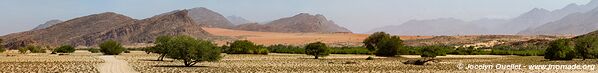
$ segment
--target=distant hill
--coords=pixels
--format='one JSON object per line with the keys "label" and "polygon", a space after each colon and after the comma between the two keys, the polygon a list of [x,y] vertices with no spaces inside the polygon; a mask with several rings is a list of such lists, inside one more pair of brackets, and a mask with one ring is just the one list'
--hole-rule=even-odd
{"label": "distant hill", "polygon": [[188,10],[189,15],[196,23],[205,27],[209,27],[226,28],[230,28],[234,27],[233,23],[230,22],[227,18],[220,14],[209,9],[203,7],[199,7],[197,8],[193,8]]}
{"label": "distant hill", "polygon": [[250,21],[242,17],[236,16],[228,16],[226,17],[232,24],[237,25],[238,25],[250,23],[255,23],[252,21]]}
{"label": "distant hill", "polygon": [[47,28],[46,29],[34,30],[11,34],[0,37],[5,40],[3,45],[9,48],[15,49],[16,48],[28,45],[41,45],[56,46],[66,44],[84,46],[93,46],[107,40],[114,40],[119,41],[125,44],[144,43],[152,42],[155,37],[162,35],[188,35],[200,38],[204,38],[212,35],[203,30],[188,14],[189,11],[185,10],[180,10],[172,13],[159,15],[149,18],[141,20],[136,20],[129,17],[111,12],[96,14],[80,17],[63,22]]}
{"label": "distant hill", "polygon": [[278,19],[265,24],[251,23],[239,25],[234,29],[242,30],[255,31],[276,32],[351,32],[351,31],[343,27],[339,26],[332,21],[328,20],[324,16],[319,14],[315,15],[311,15],[307,13],[301,13],[294,16],[285,18]]}
{"label": "distant hill", "polygon": [[380,28],[376,28],[376,29],[371,31],[371,32],[384,31],[392,34],[407,35],[460,35],[477,34],[481,34],[482,32],[486,32],[486,30],[482,27],[472,23],[452,18],[439,18],[441,19],[423,20],[411,20],[397,26],[388,26]]}
{"label": "distant hill", "polygon": [[[598,21],[595,19],[598,19],[598,9],[594,9],[594,10],[587,12],[570,14],[559,20],[554,21],[537,27],[535,28],[531,28],[520,32],[517,34],[536,35],[579,35],[587,33],[596,30],[598,30]],[[595,2],[597,1],[592,1]]]}
{"label": "distant hill", "polygon": [[53,20],[48,21],[43,24],[38,25],[38,26],[31,30],[37,30],[46,28],[54,25],[59,23],[63,22],[63,21],[55,19]]}
{"label": "distant hill", "polygon": [[[539,29],[545,29],[545,24],[556,21],[562,19],[571,14],[582,13],[591,11],[594,8],[598,7],[598,0],[593,0],[589,3],[584,5],[570,4],[565,7],[561,9],[553,10],[552,11],[540,8],[535,8],[514,18],[508,19],[482,19],[470,21],[460,22],[453,22],[439,23],[446,21],[441,19],[433,19],[419,20],[422,21],[428,21],[416,23],[412,22],[406,22],[400,25],[385,26],[371,30],[370,32],[381,31],[391,32],[395,32],[402,35],[466,35],[489,34],[509,35],[514,34],[539,34],[535,31],[542,32],[553,32],[551,31],[545,31]],[[476,31],[468,30],[471,29],[481,29],[476,27],[480,27],[484,29]],[[468,28],[456,29],[454,28],[458,26],[459,27],[466,27]],[[436,26],[430,26],[433,22]],[[471,25],[475,27],[467,26],[462,26],[464,25]],[[426,26],[416,26],[418,25],[428,25]],[[448,27],[446,28],[437,28],[438,27]],[[424,29],[429,29],[431,30],[422,30]],[[548,34],[554,34],[552,33],[545,33]],[[410,25],[404,25],[408,23]],[[457,33],[450,33],[455,32]],[[432,29],[431,28],[436,28]]]}

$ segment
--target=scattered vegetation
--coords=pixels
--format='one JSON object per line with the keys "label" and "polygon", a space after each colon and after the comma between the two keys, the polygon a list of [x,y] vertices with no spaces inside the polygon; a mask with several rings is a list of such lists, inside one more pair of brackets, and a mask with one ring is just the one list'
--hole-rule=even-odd
{"label": "scattered vegetation", "polygon": [[53,52],[58,53],[73,53],[75,50],[76,49],[72,46],[68,45],[64,45],[62,46],[57,48],[53,50]]}
{"label": "scattered vegetation", "polygon": [[560,40],[556,40],[550,43],[550,47],[546,49],[545,55],[544,57],[545,59],[556,60],[571,60],[576,57],[575,49],[574,44],[571,40],[567,39],[558,39]]}
{"label": "scattered vegetation", "polygon": [[327,48],[326,44],[320,42],[316,42],[314,43],[309,43],[309,44],[305,46],[305,52],[307,55],[311,55],[315,57],[315,59],[318,59],[319,57],[328,56],[330,53],[328,47]]}
{"label": "scattered vegetation", "polygon": [[345,46],[341,47],[328,47],[331,49],[329,49],[331,54],[368,54],[370,53],[368,49],[364,47],[358,46],[352,47],[348,46]]}
{"label": "scattered vegetation", "polygon": [[441,46],[425,46],[422,50],[421,58],[422,57],[435,58],[437,56],[445,56],[446,54],[449,50],[448,48]]}
{"label": "scattered vegetation", "polygon": [[169,51],[166,56],[170,58],[178,60],[182,60],[185,66],[192,66],[199,62],[210,61],[217,61],[221,59],[222,57],[220,56],[221,50],[209,41],[195,39],[189,36],[178,36],[171,38],[168,42],[164,43],[163,42],[164,47],[168,47]]}
{"label": "scattered vegetation", "polygon": [[289,45],[277,44],[278,45],[273,45],[266,47],[268,48],[270,52],[279,53],[283,53],[298,54],[305,54],[305,49],[303,48],[302,47]]}
{"label": "scattered vegetation", "polygon": [[100,49],[94,48],[88,48],[88,51],[92,53],[99,53],[100,51]]}
{"label": "scattered vegetation", "polygon": [[107,40],[109,41],[104,42],[99,45],[100,49],[101,52],[105,55],[118,55],[124,51],[125,49],[126,48],[122,47],[122,45],[116,41],[111,40]]}
{"label": "scattered vegetation", "polygon": [[231,43],[230,42],[229,46],[226,46],[224,50],[226,54],[268,54],[269,52],[269,50],[265,47],[256,45],[252,42],[247,40],[238,40]]}
{"label": "scattered vegetation", "polygon": [[31,53],[45,53],[47,52],[40,47],[41,46],[28,45],[28,46],[21,48],[18,49],[20,53],[24,53],[23,54],[28,52],[29,51]]}

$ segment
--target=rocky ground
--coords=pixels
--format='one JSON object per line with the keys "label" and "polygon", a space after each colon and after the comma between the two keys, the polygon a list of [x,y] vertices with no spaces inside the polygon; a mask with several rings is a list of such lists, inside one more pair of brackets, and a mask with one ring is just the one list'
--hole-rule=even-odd
{"label": "rocky ground", "polygon": [[587,64],[594,65],[598,64],[598,60],[589,60],[583,61],[579,60],[569,61],[546,61],[540,56],[531,56],[527,57],[515,56],[465,56],[453,55],[446,57],[439,57],[437,62],[428,63],[428,65],[410,65],[401,63],[410,60],[414,60],[418,58],[392,58],[378,57],[374,60],[365,60],[369,55],[331,55],[318,60],[314,59],[310,56],[299,54],[281,54],[259,55],[226,55],[220,62],[207,62],[199,63],[194,67],[183,67],[181,62],[168,59],[165,61],[156,61],[158,54],[146,54],[142,52],[133,52],[133,53],[116,56],[117,58],[126,60],[132,65],[135,70],[144,73],[148,72],[153,73],[158,72],[162,73],[199,72],[244,72],[242,73],[249,72],[355,72],[359,73],[380,72],[402,73],[425,72],[425,73],[432,72],[543,72],[553,72],[557,73],[562,72],[597,72],[597,70],[531,70],[524,68],[511,70],[493,69],[480,70],[482,69],[459,69],[459,65],[478,64],[520,64],[524,65],[561,64]]}
{"label": "rocky ground", "polygon": [[82,52],[78,52],[68,55],[60,55],[45,53],[18,54],[16,53],[5,53],[0,53],[0,73],[10,72],[31,73],[44,73],[67,72],[71,72],[94,73],[98,73],[97,65],[104,61],[93,56],[100,54],[95,54]]}

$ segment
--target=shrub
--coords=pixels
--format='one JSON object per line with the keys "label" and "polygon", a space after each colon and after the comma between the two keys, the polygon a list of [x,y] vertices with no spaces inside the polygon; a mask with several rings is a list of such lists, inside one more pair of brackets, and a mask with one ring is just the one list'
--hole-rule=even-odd
{"label": "shrub", "polygon": [[269,52],[267,48],[260,46],[255,45],[253,42],[246,40],[237,40],[230,44],[230,46],[228,46],[225,50],[226,53],[229,54],[267,54]]}
{"label": "shrub", "polygon": [[307,55],[311,55],[315,56],[315,59],[318,59],[320,57],[326,56],[330,54],[328,47],[327,48],[326,44],[320,42],[316,42],[314,43],[309,43],[309,44],[305,46],[305,52]]}
{"label": "shrub", "polygon": [[403,48],[399,49],[400,50],[396,53],[399,53],[401,55],[421,55],[421,51],[422,47],[407,46],[403,46]]}
{"label": "shrub", "polygon": [[28,49],[26,48],[20,48],[18,49],[19,53],[25,54],[26,52],[27,54]]}
{"label": "shrub", "polygon": [[117,42],[112,40],[109,40],[105,42],[100,44],[99,47],[100,47],[100,51],[105,55],[118,55],[124,51],[125,49],[121,44]]}
{"label": "shrub", "polygon": [[544,56],[545,59],[556,60],[571,60],[576,57],[576,53],[574,49],[575,49],[573,42],[567,39],[558,39],[560,40],[556,40],[552,42],[551,41],[549,48],[547,48],[545,53]]}
{"label": "shrub", "polygon": [[266,47],[268,48],[270,52],[279,53],[284,53],[299,54],[305,54],[305,49],[301,47],[297,46],[288,45],[276,44],[278,45],[273,45]]}
{"label": "shrub", "polygon": [[75,50],[76,49],[72,46],[68,45],[64,45],[55,49],[54,50],[53,52],[60,53],[73,53]]}
{"label": "shrub", "polygon": [[575,47],[576,51],[578,54],[583,60],[588,59],[593,59],[598,57],[598,37],[594,36],[584,36],[577,38],[575,41]]}
{"label": "shrub", "polygon": [[208,41],[200,40],[195,39],[189,36],[178,36],[171,38],[168,42],[164,43],[163,42],[164,47],[168,47],[169,51],[166,56],[173,59],[179,60],[183,60],[184,65],[187,66],[192,66],[199,62],[210,61],[217,61],[221,59],[222,57],[220,56],[221,50],[215,46],[215,45]]}
{"label": "shrub", "polygon": [[445,56],[449,49],[450,48],[448,48],[444,46],[425,46],[424,48],[423,46],[421,57],[429,57],[433,58],[437,56]]}
{"label": "shrub", "polygon": [[377,44],[376,45],[377,49],[374,54],[377,56],[385,56],[390,57],[394,56],[398,54],[399,50],[402,46],[402,42],[399,36],[393,36],[391,37],[384,38]]}
{"label": "shrub", "polygon": [[99,53],[100,51],[100,49],[94,48],[89,48],[88,51],[92,53]]}
{"label": "shrub", "polygon": [[3,41],[4,40],[0,39],[0,53],[4,52],[5,51],[6,51],[6,48],[5,50],[3,45],[2,46]]}
{"label": "shrub", "polygon": [[46,53],[46,51],[44,50],[39,46],[27,45],[29,46],[24,47],[32,53]]}

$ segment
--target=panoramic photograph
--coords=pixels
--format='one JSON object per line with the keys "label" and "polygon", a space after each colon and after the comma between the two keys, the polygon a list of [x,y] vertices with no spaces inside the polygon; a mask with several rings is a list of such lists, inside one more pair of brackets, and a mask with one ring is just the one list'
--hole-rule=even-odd
{"label": "panoramic photograph", "polygon": [[598,73],[598,34],[598,0],[0,0],[0,69],[0,73]]}

